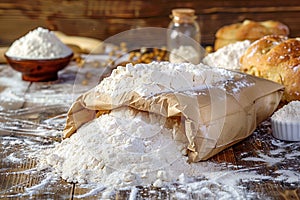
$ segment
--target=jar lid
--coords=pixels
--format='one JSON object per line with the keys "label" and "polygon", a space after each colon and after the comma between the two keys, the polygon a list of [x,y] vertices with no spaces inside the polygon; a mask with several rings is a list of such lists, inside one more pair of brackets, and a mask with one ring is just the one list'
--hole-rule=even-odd
{"label": "jar lid", "polygon": [[196,18],[195,14],[195,10],[194,9],[186,8],[178,8],[176,9],[172,9],[172,13],[171,18],[173,18],[174,21],[180,23],[192,23]]}
{"label": "jar lid", "polygon": [[172,15],[175,17],[193,17],[195,15],[195,11],[194,9],[186,8],[178,8],[176,9],[172,9]]}

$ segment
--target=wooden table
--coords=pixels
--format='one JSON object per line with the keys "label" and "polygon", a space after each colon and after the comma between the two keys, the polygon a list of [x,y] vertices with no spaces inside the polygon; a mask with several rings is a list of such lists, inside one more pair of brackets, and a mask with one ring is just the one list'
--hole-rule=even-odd
{"label": "wooden table", "polygon": [[[0,168],[0,199],[97,199],[101,197],[102,189],[97,186],[90,186],[68,183],[56,176],[46,176],[48,170],[40,171],[35,168],[36,160],[28,156],[32,152],[39,151],[44,148],[51,148],[55,142],[60,140],[59,133],[63,129],[67,110],[76,97],[96,85],[104,69],[97,65],[109,57],[104,56],[100,60],[87,62],[86,66],[79,68],[74,61],[65,69],[59,73],[59,80],[53,82],[35,83],[22,81],[19,73],[13,70],[5,64],[0,65]],[[300,142],[284,142],[273,138],[271,134],[270,122],[266,119],[250,137],[220,153],[208,161],[220,165],[224,172],[232,171],[232,176],[223,176],[229,180],[237,173],[240,177],[237,186],[242,189],[245,199],[300,199]],[[170,188],[136,187],[135,191],[125,190],[118,191],[112,198],[119,199],[128,199],[131,193],[136,192],[135,198],[140,199],[146,198],[153,199],[174,199],[174,193],[178,192],[178,186],[174,185]]]}

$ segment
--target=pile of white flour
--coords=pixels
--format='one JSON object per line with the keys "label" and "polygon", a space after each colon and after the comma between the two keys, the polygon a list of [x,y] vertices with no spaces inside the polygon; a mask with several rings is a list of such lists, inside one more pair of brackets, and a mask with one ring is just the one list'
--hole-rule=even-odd
{"label": "pile of white flour", "polygon": [[[147,186],[151,184],[155,187],[164,187],[176,182],[182,185],[188,191],[192,193],[195,191],[199,196],[215,198],[234,199],[242,199],[240,190],[230,185],[222,184],[222,181],[218,182],[213,180],[214,179],[218,180],[218,172],[221,168],[210,162],[200,163],[187,163],[186,150],[186,139],[177,123],[169,119],[167,120],[162,117],[157,115],[144,112],[138,112],[126,107],[113,110],[111,113],[103,115],[80,128],[77,132],[69,138],[56,145],[54,149],[49,149],[43,152],[39,165],[39,169],[48,168],[50,165],[56,173],[69,182],[88,183],[86,184],[100,183],[108,189],[102,194],[102,198],[108,198],[112,195],[114,190],[140,185]],[[193,182],[193,178],[207,177],[212,180],[208,180],[203,179],[199,182]],[[188,194],[182,194],[181,199],[188,199]],[[169,124],[174,124],[172,128],[165,127]]]}
{"label": "pile of white flour", "polygon": [[219,49],[215,52],[209,54],[201,61],[205,64],[214,67],[218,67],[233,70],[240,70],[240,59],[246,50],[250,45],[250,41],[248,40],[244,40],[246,41],[239,41],[225,46]]}
{"label": "pile of white flour", "polygon": [[51,165],[62,175],[62,178],[70,182],[77,182],[81,183],[90,182],[100,182],[107,186],[122,187],[130,185],[134,185],[154,183],[160,185],[164,181],[172,181],[181,174],[175,172],[179,166],[173,163],[186,163],[187,158],[182,156],[185,152],[186,147],[184,143],[176,142],[173,138],[178,134],[184,135],[178,129],[176,125],[171,129],[165,127],[166,120],[157,115],[132,110],[126,107],[114,110],[109,114],[103,115],[82,127],[71,137],[65,140],[55,148],[54,153],[50,149],[49,156],[43,161]]}
{"label": "pile of white flour", "polygon": [[6,53],[7,56],[27,59],[45,59],[60,58],[65,57],[71,54],[72,50],[58,39],[54,33],[44,28],[39,27],[31,31],[24,36],[15,41],[10,47]]}
{"label": "pile of white flour", "polygon": [[299,122],[300,120],[300,101],[292,101],[285,105],[280,109],[275,112],[272,116],[271,118],[274,120],[281,121],[295,122]]}
{"label": "pile of white flour", "polygon": [[[104,114],[79,128],[73,135],[42,154],[39,161],[40,168],[51,167],[64,179],[69,182],[90,183],[98,182],[109,188],[120,188],[138,185],[152,185],[160,187],[168,183],[185,180],[189,176],[197,177],[205,174],[214,172],[214,164],[207,162],[203,164],[198,163],[188,164],[186,153],[188,141],[178,118],[165,118],[159,115],[135,110],[128,107],[122,107],[113,110],[108,114]],[[133,67],[130,63],[125,67],[118,67],[111,76],[103,80],[94,90],[107,94],[115,100],[122,98],[130,91],[134,91],[143,96],[151,96],[163,92],[171,92],[192,90],[196,87],[204,87],[233,77],[233,73],[222,69],[212,68],[204,65],[180,64],[173,64],[166,62],[158,63],[154,62],[150,64],[138,64]],[[220,191],[225,189],[220,186]]]}

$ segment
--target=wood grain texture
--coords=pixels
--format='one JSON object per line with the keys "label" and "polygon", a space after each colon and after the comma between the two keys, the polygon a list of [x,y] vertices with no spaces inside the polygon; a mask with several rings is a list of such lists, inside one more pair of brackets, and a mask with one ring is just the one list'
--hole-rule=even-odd
{"label": "wood grain texture", "polygon": [[103,40],[111,36],[126,30],[139,27],[167,27],[170,20],[169,16],[171,9],[179,7],[187,7],[194,8],[198,17],[197,20],[201,28],[202,36],[202,43],[207,44],[212,44],[214,40],[214,35],[217,29],[224,25],[241,21],[245,19],[262,20],[279,20],[287,24],[290,28],[292,37],[300,35],[300,28],[298,25],[300,22],[300,2],[292,0],[282,1],[261,1],[257,0],[247,1],[239,1],[233,0],[225,1],[221,0],[207,1],[199,0],[201,1],[156,0],[152,1],[132,0],[128,1],[114,0],[89,0],[85,1],[69,0],[58,1],[44,0],[37,0],[34,3],[28,0],[7,1],[0,1],[0,46],[8,45],[17,38],[25,34],[30,30],[40,26],[53,30],[58,30],[67,34],[91,37]]}

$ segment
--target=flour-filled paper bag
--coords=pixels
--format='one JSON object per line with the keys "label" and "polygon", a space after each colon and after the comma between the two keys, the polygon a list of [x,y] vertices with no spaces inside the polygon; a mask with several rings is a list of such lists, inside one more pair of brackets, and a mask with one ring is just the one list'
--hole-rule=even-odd
{"label": "flour-filled paper bag", "polygon": [[79,97],[73,104],[68,113],[67,121],[64,133],[65,138],[70,137],[84,124],[114,109],[125,106],[133,108],[142,112],[149,112],[158,114],[167,118],[177,118],[183,130],[181,133],[186,140],[189,159],[191,162],[195,162],[208,159],[219,152],[249,136],[257,126],[261,122],[270,116],[278,106],[283,92],[283,86],[273,82],[237,72],[230,71],[223,69],[209,67],[202,64],[197,65],[187,64],[172,64],[168,62],[154,62],[149,64],[138,64],[134,66],[129,64],[125,67],[119,67],[112,72],[111,76],[106,78],[97,86]]}

